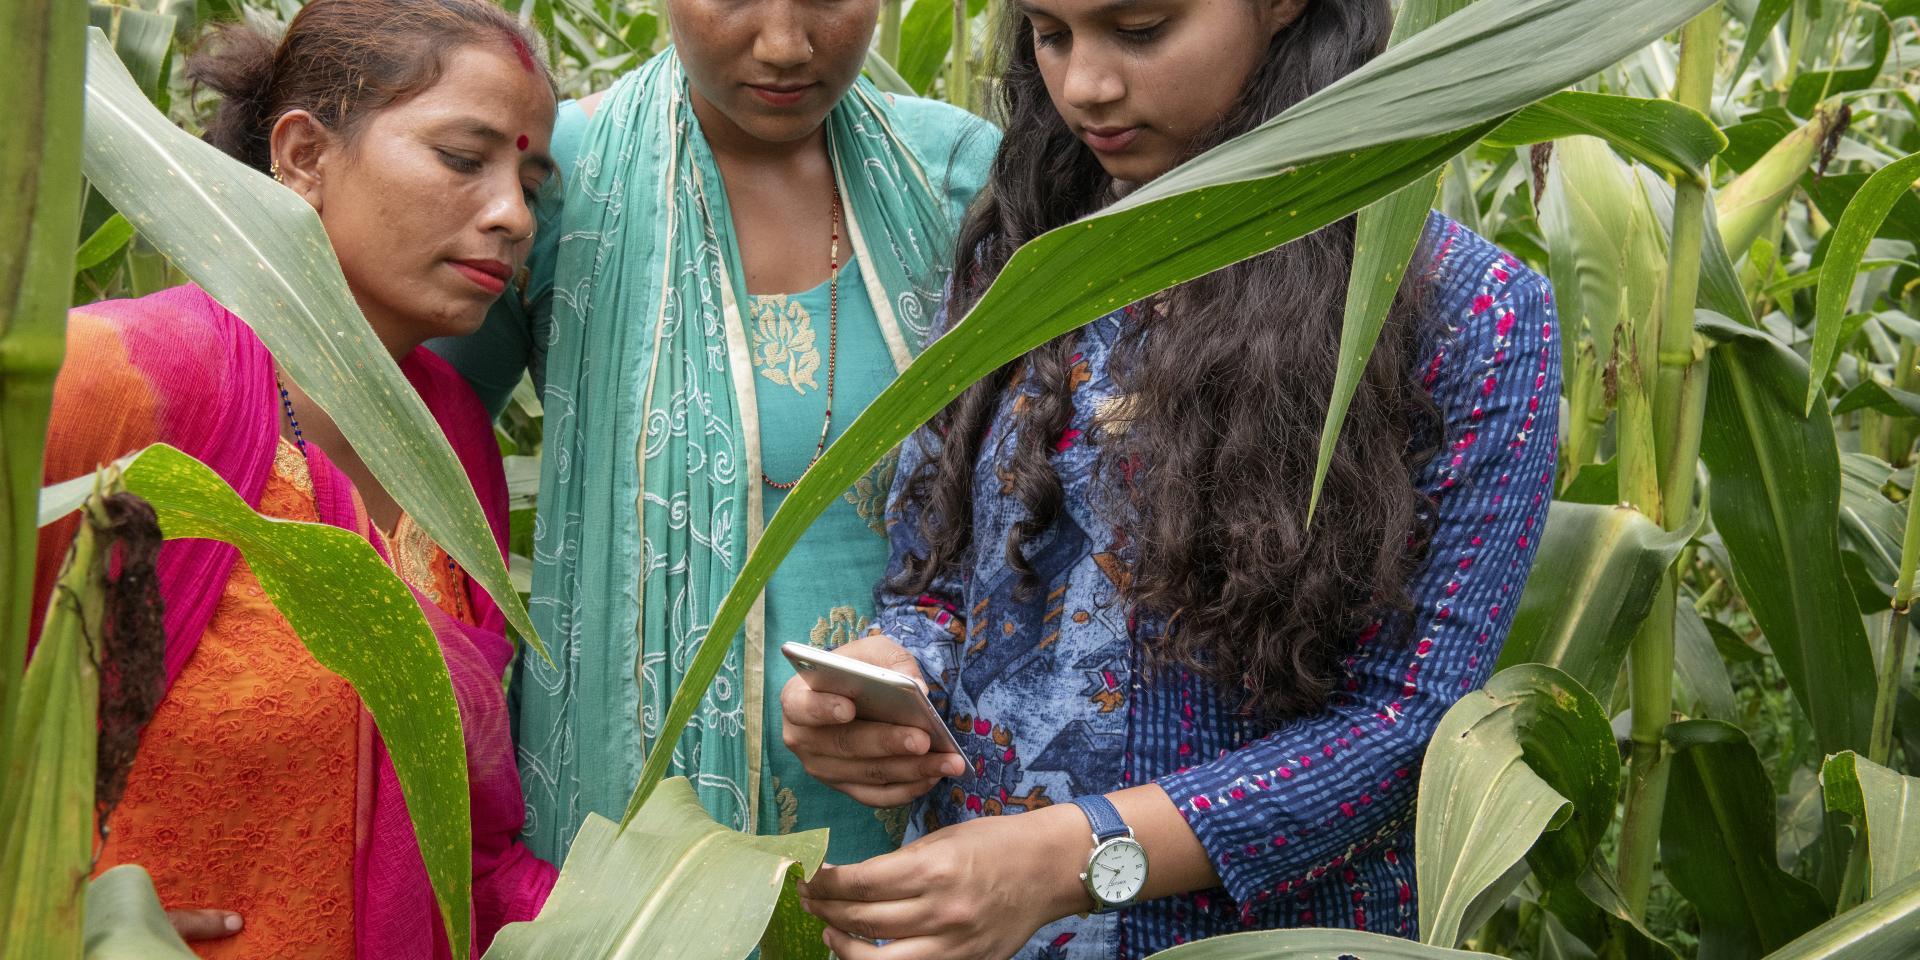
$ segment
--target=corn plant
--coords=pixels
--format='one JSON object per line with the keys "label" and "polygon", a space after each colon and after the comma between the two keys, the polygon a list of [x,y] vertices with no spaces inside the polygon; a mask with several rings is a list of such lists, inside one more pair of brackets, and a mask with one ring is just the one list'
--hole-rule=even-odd
{"label": "corn plant", "polygon": [[[958,388],[1038,343],[1119,306],[1357,213],[1361,240],[1341,347],[1343,368],[1360,370],[1425,209],[1435,205],[1549,275],[1557,293],[1567,392],[1560,481],[1536,566],[1494,680],[1451,711],[1424,764],[1416,814],[1422,943],[1344,931],[1277,931],[1184,945],[1167,957],[1476,956],[1902,957],[1920,955],[1920,783],[1920,712],[1909,623],[1920,544],[1912,452],[1920,431],[1920,159],[1914,0],[1404,0],[1390,53],[1250,135],[1205,154],[1081,224],[1034,240],[954,332],[932,345],[809,472],[768,527],[668,713],[668,744],[654,755],[622,823],[595,822],[541,920],[502,935],[498,955],[739,956],[739,945],[702,938],[726,902],[731,922],[759,929],[790,873],[817,865],[820,838],[701,841],[713,828],[662,775],[672,740],[757,592],[812,516]],[[884,85],[986,109],[999,0],[885,0],[869,73]],[[84,297],[146,291],[182,275],[208,283],[172,221],[198,216],[165,198],[142,208],[102,183],[88,204],[74,287]],[[667,41],[665,9],[654,0],[502,0],[548,38],[562,86],[573,95],[597,90]],[[135,15],[172,16],[175,39],[226,16],[289,16],[296,0],[149,0],[94,14],[146,97],[192,131],[198,106],[169,74],[165,34]],[[538,455],[539,402],[525,396],[501,424],[519,455]],[[682,878],[613,891],[608,876],[663,878],[676,866]],[[1345,380],[1331,402],[1323,449],[1337,441]],[[299,328],[265,306],[242,313],[264,327]],[[233,228],[275,232],[288,212]],[[138,901],[118,879],[103,902]],[[312,350],[289,336],[275,347],[296,357]],[[352,383],[322,405],[354,402]]]}

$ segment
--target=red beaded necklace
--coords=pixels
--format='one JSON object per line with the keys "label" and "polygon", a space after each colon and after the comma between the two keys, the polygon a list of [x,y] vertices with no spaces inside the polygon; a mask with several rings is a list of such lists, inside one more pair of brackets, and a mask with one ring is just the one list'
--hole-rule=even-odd
{"label": "red beaded necklace", "polygon": [[[838,258],[838,228],[840,220],[841,200],[836,178],[832,192],[830,248],[830,307],[828,369],[825,393],[826,411],[820,436],[816,448],[801,476],[819,460],[826,448],[831,426],[837,356],[837,323],[839,263]],[[762,479],[768,486],[780,490],[789,490],[798,484],[801,478],[786,482],[775,482],[762,471]]]}

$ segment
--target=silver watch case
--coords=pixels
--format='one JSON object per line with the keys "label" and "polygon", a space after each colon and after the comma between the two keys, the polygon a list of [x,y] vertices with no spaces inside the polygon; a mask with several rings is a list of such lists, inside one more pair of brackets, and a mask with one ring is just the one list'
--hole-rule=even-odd
{"label": "silver watch case", "polygon": [[[1087,867],[1078,875],[1082,885],[1094,903],[1094,908],[1087,915],[1094,915],[1114,911],[1138,902],[1140,893],[1144,888],[1150,866],[1147,862],[1144,846],[1136,840],[1130,827],[1126,835],[1113,837],[1103,841],[1095,836],[1095,845],[1087,858]],[[1142,874],[1139,886],[1130,897],[1121,901],[1110,901],[1105,899],[1096,888],[1092,880],[1092,866],[1104,851],[1117,846],[1130,846],[1139,850],[1142,863]]]}

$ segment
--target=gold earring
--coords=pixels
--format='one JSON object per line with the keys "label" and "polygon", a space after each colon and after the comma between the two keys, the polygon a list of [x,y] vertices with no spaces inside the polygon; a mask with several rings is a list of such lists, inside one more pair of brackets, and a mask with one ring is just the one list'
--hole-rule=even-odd
{"label": "gold earring", "polygon": [[276,182],[284,183],[278,161],[271,161],[269,173]]}

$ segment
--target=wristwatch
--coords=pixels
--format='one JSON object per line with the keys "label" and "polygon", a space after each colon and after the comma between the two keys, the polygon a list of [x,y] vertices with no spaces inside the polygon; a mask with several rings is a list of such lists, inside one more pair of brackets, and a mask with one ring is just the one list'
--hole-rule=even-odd
{"label": "wristwatch", "polygon": [[1096,794],[1071,800],[1086,815],[1093,834],[1094,846],[1080,879],[1095,904],[1093,914],[1119,909],[1136,901],[1144,886],[1147,874],[1147,860],[1145,851],[1114,805],[1106,797]]}

